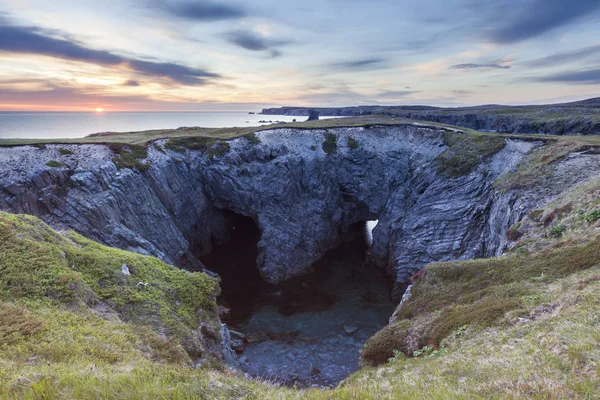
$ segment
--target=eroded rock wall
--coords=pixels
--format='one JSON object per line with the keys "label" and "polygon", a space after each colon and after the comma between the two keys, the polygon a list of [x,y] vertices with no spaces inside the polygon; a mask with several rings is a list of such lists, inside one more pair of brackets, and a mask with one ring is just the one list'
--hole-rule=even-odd
{"label": "eroded rock wall", "polygon": [[[228,153],[210,160],[203,151],[174,152],[164,148],[165,139],[149,146],[148,160],[153,163],[148,171],[115,168],[109,148],[102,145],[48,145],[44,150],[28,146],[0,149],[0,209],[37,215],[58,228],[70,228],[109,245],[152,255],[179,266],[201,268],[192,251],[209,252],[213,241],[225,239],[228,229],[221,210],[225,209],[253,218],[261,232],[257,264],[263,277],[274,284],[304,273],[329,249],[339,244],[346,229],[354,222],[379,219],[371,251],[372,259],[387,270],[397,281],[394,297],[398,299],[411,275],[428,262],[498,255],[504,250],[506,228],[522,218],[539,199],[520,192],[499,193],[492,185],[494,179],[514,169],[537,143],[511,140],[494,156],[481,160],[477,168],[467,175],[453,178],[440,173],[436,159],[446,148],[444,136],[448,132],[429,127],[404,125],[395,127],[363,127],[314,130],[276,129],[257,133],[260,143],[254,144],[244,138],[232,140]],[[329,154],[321,146],[328,135],[336,135],[337,149]],[[60,161],[65,167],[53,168],[45,165],[50,160]],[[61,147],[73,151],[72,155],[60,154]]]}

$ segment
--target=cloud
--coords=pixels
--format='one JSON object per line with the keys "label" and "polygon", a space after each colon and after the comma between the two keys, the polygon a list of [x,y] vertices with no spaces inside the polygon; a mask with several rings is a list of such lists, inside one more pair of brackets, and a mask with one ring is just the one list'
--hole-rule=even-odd
{"label": "cloud", "polygon": [[380,93],[376,96],[377,98],[386,99],[392,99],[409,96],[409,95],[413,94],[418,93],[418,91],[414,91],[406,90],[404,91],[385,91]]}
{"label": "cloud", "polygon": [[463,63],[465,64],[460,64],[452,65],[449,69],[457,70],[470,69],[510,69],[511,67],[507,65],[502,65],[498,63],[483,63],[481,64],[477,63]]}
{"label": "cloud", "polygon": [[600,84],[600,69],[591,69],[589,70],[583,70],[579,71],[565,72],[549,75],[541,77],[530,78],[530,80],[537,82],[569,83],[572,84],[588,84],[593,85]]}
{"label": "cloud", "polygon": [[162,63],[138,60],[126,57],[104,50],[91,49],[78,42],[50,36],[48,32],[36,27],[12,26],[4,20],[0,20],[0,51],[12,53],[34,54],[75,61],[90,63],[105,66],[121,66],[146,76],[165,78],[178,83],[189,85],[201,85],[206,84],[208,78],[216,78],[220,75],[203,70],[172,63]]}
{"label": "cloud", "polygon": [[586,58],[600,54],[600,45],[596,45],[569,51],[558,53],[545,57],[522,63],[524,65],[530,67],[548,67],[581,61],[581,59]]}
{"label": "cloud", "polygon": [[380,58],[368,58],[362,59],[349,61],[339,62],[329,64],[329,68],[330,67],[334,69],[351,70],[371,70],[384,68],[387,60]]}
{"label": "cloud", "polygon": [[290,41],[269,39],[259,35],[254,32],[247,30],[237,30],[226,33],[224,36],[229,42],[239,47],[252,51],[263,51],[270,50],[273,57],[277,57],[283,54],[274,47],[277,47],[287,45],[291,43]]}
{"label": "cloud", "polygon": [[[596,0],[532,0],[519,11],[515,11],[515,18],[511,19],[510,15],[502,15],[503,20],[509,20],[506,24],[489,32],[488,37],[492,42],[500,44],[509,44],[518,42],[533,38],[551,31],[573,22],[584,17],[588,16],[600,8],[600,1]],[[513,5],[511,8],[518,7]]]}
{"label": "cloud", "polygon": [[220,21],[225,20],[239,19],[247,16],[247,11],[243,8],[238,6],[202,0],[196,1],[177,1],[179,2],[157,0],[153,2],[155,7],[177,17],[187,19],[206,22]]}
{"label": "cloud", "polygon": [[129,80],[124,83],[124,86],[136,87],[140,86],[140,83],[137,81],[133,80]]}

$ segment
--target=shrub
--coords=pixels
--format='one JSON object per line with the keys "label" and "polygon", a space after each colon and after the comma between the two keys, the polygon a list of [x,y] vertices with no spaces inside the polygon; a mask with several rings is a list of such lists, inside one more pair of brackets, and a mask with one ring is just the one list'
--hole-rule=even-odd
{"label": "shrub", "polygon": [[510,241],[514,242],[519,240],[523,235],[524,233],[519,230],[521,224],[519,223],[512,226],[507,230],[506,234],[506,238]]}
{"label": "shrub", "polygon": [[216,142],[208,148],[207,153],[208,158],[212,160],[216,157],[221,157],[225,155],[226,153],[230,151],[230,144],[227,142]]}
{"label": "shrub", "polygon": [[51,160],[46,163],[46,166],[54,168],[59,168],[64,166],[64,164],[55,160]]}
{"label": "shrub", "polygon": [[259,137],[253,132],[252,132],[242,136],[245,138],[249,141],[250,144],[260,144],[261,142]]}
{"label": "shrub", "polygon": [[546,215],[545,215],[542,217],[540,222],[542,222],[546,227],[555,220],[556,216],[556,213],[553,211]]}
{"label": "shrub", "polygon": [[0,303],[0,348],[3,345],[10,344],[17,341],[21,338],[33,335],[44,329],[44,322],[38,318],[28,313],[24,307],[17,307],[7,303]]}
{"label": "shrub", "polygon": [[357,149],[359,145],[358,144],[358,143],[354,138],[350,137],[348,139],[348,147],[351,149]]}
{"label": "shrub", "polygon": [[337,149],[337,138],[334,134],[330,133],[327,133],[326,136],[325,140],[322,145],[323,151],[328,154],[330,154],[336,151]]}
{"label": "shrub", "polygon": [[70,150],[66,148],[59,148],[58,150],[61,155],[70,155],[74,154],[73,151]]}
{"label": "shrub", "polygon": [[148,157],[146,145],[128,145],[117,143],[113,143],[108,146],[115,155],[112,160],[118,169],[130,168],[131,169],[135,168],[141,171],[149,170],[151,163],[149,162],[144,163],[140,161]]}
{"label": "shrub", "polygon": [[553,226],[550,230],[550,236],[554,238],[560,238],[566,230],[564,226],[560,225],[555,225],[557,226]]}
{"label": "shrub", "polygon": [[585,215],[584,219],[588,222],[594,222],[600,219],[600,210],[594,210]]}

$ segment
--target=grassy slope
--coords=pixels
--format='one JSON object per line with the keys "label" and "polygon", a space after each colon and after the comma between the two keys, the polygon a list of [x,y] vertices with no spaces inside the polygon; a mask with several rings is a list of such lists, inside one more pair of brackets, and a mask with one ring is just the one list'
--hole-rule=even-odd
{"label": "grassy slope", "polygon": [[[158,298],[149,295],[150,310],[167,306],[168,313],[157,312],[162,319],[177,313],[176,300],[182,308],[210,310],[215,306],[209,294],[215,282],[206,278],[186,286],[178,277],[206,277],[199,274],[187,274],[149,258],[101,246],[70,233],[60,235],[35,218],[1,213],[0,224],[0,398],[61,399],[214,398],[283,399],[341,399],[554,398],[593,398],[600,395],[598,386],[600,278],[600,241],[574,245],[567,242],[555,249],[494,259],[432,264],[417,279],[411,299],[399,308],[396,322],[368,341],[362,355],[385,365],[364,368],[333,391],[292,390],[242,378],[213,365],[194,369],[177,338],[166,340],[142,322],[128,316],[126,304],[139,304],[133,282],[140,280],[155,282]],[[416,353],[418,357],[397,356],[393,362],[385,362],[398,349],[410,354],[426,345],[432,346]],[[134,280],[120,276],[123,261],[133,270]],[[185,312],[176,319],[186,321],[194,316]]]}

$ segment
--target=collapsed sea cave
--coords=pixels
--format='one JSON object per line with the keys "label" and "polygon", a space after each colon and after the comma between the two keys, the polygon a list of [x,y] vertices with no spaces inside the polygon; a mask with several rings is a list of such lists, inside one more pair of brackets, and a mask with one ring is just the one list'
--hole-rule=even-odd
{"label": "collapsed sea cave", "polygon": [[238,355],[241,369],[253,377],[293,386],[333,387],[359,367],[359,351],[364,341],[386,325],[396,305],[388,297],[393,282],[383,271],[367,262],[374,222],[360,222],[352,225],[343,232],[341,244],[330,250],[312,267],[310,272],[277,285],[271,284],[262,279],[256,266],[260,230],[253,219],[228,211],[223,211],[228,230],[225,240],[215,241],[210,252],[203,255],[199,248],[197,254],[206,268],[220,276],[222,292],[219,301],[221,318],[231,332],[233,348]]}

